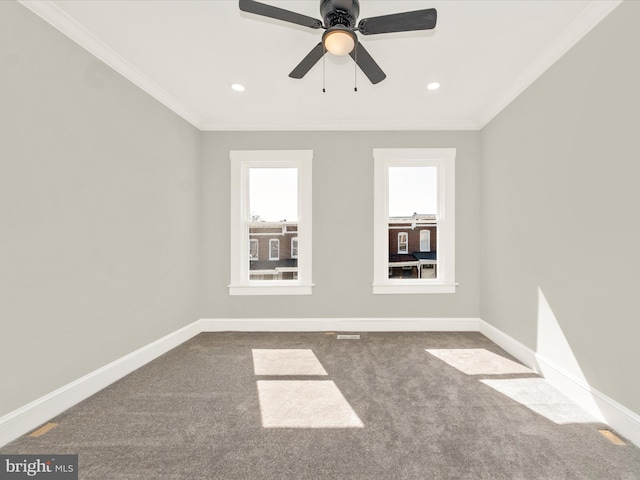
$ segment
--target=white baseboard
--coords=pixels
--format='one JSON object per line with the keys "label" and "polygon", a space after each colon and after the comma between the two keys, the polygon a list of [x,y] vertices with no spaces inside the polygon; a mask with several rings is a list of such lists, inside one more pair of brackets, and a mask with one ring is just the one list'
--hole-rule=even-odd
{"label": "white baseboard", "polygon": [[211,332],[227,331],[278,332],[348,331],[355,332],[412,331],[478,331],[480,319],[476,318],[342,318],[279,318],[277,319],[201,319],[202,331]]}
{"label": "white baseboard", "polygon": [[506,351],[542,376],[552,385],[574,402],[597,419],[612,427],[616,432],[625,437],[636,445],[640,447],[640,416],[573,375],[560,366],[540,355],[503,332],[482,320],[479,320],[479,331]]}
{"label": "white baseboard", "polygon": [[542,373],[537,363],[536,357],[536,353],[532,350],[495,327],[480,319],[479,324],[479,331],[488,338],[528,367],[540,374]]}
{"label": "white baseboard", "polygon": [[149,344],[65,385],[46,395],[10,413],[0,417],[0,447],[5,444],[31,431],[40,425],[130,373],[201,332],[199,322],[194,322]]}
{"label": "white baseboard", "polygon": [[596,418],[610,426],[617,432],[638,446],[640,446],[640,416],[570,373],[553,362],[537,354],[538,365],[545,379],[568,397],[575,403],[579,405]]}
{"label": "white baseboard", "polygon": [[241,331],[285,332],[290,331],[333,331],[356,332],[397,331],[478,331],[526,365],[545,377],[549,382],[573,401],[632,442],[640,447],[640,416],[590,386],[495,327],[478,318],[399,318],[395,319],[381,318],[317,318],[299,319],[200,319],[68,384],[0,418],[0,447],[21,436],[140,367],[202,332]]}

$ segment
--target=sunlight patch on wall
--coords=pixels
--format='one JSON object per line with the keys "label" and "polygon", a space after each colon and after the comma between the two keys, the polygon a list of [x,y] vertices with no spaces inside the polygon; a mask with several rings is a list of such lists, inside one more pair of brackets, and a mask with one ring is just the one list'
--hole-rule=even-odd
{"label": "sunlight patch on wall", "polygon": [[565,392],[571,392],[571,398],[594,416],[605,421],[605,416],[599,406],[597,397],[592,394],[590,386],[576,357],[569,341],[565,335],[558,320],[540,287],[538,287],[537,345],[536,350],[536,357],[541,373],[549,382]]}
{"label": "sunlight patch on wall", "polygon": [[584,374],[563,331],[542,290],[538,286],[538,309],[537,332],[537,353],[545,360],[550,361],[559,366],[578,379],[586,383]]}
{"label": "sunlight patch on wall", "polygon": [[489,351],[485,349],[480,348],[478,349],[426,349],[427,352],[466,374],[471,375],[491,375],[514,374],[534,374],[535,372],[521,364]]}
{"label": "sunlight patch on wall", "polygon": [[263,428],[361,428],[365,426],[333,381],[325,380],[264,380],[257,383],[262,422]]}
{"label": "sunlight patch on wall", "polygon": [[252,349],[255,375],[327,375],[327,373],[311,349]]}
{"label": "sunlight patch on wall", "polygon": [[514,379],[484,379],[479,381],[528,408],[538,414],[557,424],[582,423],[598,423],[595,418],[575,404],[542,378],[518,378]]}

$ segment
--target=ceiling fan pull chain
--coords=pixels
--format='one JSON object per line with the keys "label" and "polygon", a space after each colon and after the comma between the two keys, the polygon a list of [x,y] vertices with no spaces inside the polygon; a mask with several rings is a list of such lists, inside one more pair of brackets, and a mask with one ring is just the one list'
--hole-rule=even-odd
{"label": "ceiling fan pull chain", "polygon": [[354,92],[358,92],[357,85],[357,66],[358,50],[358,46],[359,42],[356,42],[355,46],[354,61]]}
{"label": "ceiling fan pull chain", "polygon": [[322,56],[323,64],[323,85],[322,92],[326,94],[326,48],[323,43],[323,58]]}

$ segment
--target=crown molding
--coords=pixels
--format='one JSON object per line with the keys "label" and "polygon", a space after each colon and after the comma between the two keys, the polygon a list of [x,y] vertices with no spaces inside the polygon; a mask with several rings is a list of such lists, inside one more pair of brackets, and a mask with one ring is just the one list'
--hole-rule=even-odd
{"label": "crown molding", "polygon": [[479,125],[480,130],[484,127],[514,100],[571,48],[617,7],[621,4],[624,0],[595,0],[585,10],[529,67],[523,74],[519,76],[514,84],[501,95],[499,99],[487,108],[480,118]]}
{"label": "crown molding", "polygon": [[127,79],[175,113],[194,126],[201,129],[201,118],[143,73],[128,62],[61,9],[52,0],[17,0],[21,4],[44,20],[83,48]]}
{"label": "crown molding", "polygon": [[480,130],[482,125],[474,120],[456,120],[432,122],[408,122],[404,121],[396,122],[353,122],[340,120],[328,122],[291,122],[293,121],[265,123],[258,122],[254,123],[249,122],[236,123],[205,121],[200,128],[204,131],[441,131]]}

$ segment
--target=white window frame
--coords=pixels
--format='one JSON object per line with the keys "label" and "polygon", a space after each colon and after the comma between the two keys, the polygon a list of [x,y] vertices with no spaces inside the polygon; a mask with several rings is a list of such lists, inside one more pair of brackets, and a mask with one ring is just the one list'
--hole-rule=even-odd
{"label": "white window frame", "polygon": [[[291,258],[296,259],[298,258],[298,237],[292,237],[291,240]],[[295,249],[294,246],[294,242],[295,244]],[[295,255],[294,253],[295,250]]]}
{"label": "white window frame", "polygon": [[[400,254],[408,254],[408,250],[409,236],[408,232],[398,232],[397,245],[397,253]],[[407,241],[403,242],[405,246],[405,250],[402,251],[400,248],[401,243],[400,240],[400,235],[404,235],[406,240]]]}
{"label": "white window frame", "polygon": [[[231,167],[230,230],[230,259],[231,263],[229,291],[229,295],[304,295],[312,293],[312,173],[312,150],[235,150],[230,152]],[[298,221],[297,236],[301,253],[298,258],[298,278],[294,280],[249,280],[249,257],[246,253],[246,241],[248,237],[249,199],[249,168],[298,168]]]}
{"label": "white window frame", "polygon": [[[257,239],[250,239],[249,242],[250,242],[249,253],[250,261],[254,261],[259,260],[259,240]],[[252,257],[251,252],[251,246],[254,242],[256,246],[256,253],[255,257]]]}
{"label": "white window frame", "polygon": [[[269,239],[269,260],[272,261],[276,261],[280,259],[279,255],[280,251],[280,244],[279,239]],[[277,256],[273,257],[273,245],[274,241],[276,246],[277,252]]]}
{"label": "white window frame", "polygon": [[[455,293],[457,284],[455,280],[455,164],[456,148],[407,148],[381,149],[375,148],[373,152],[374,160],[374,269],[373,294],[449,293]],[[388,279],[389,257],[388,213],[389,195],[389,167],[435,167],[437,171],[437,197],[438,201],[437,224],[437,279]]]}

